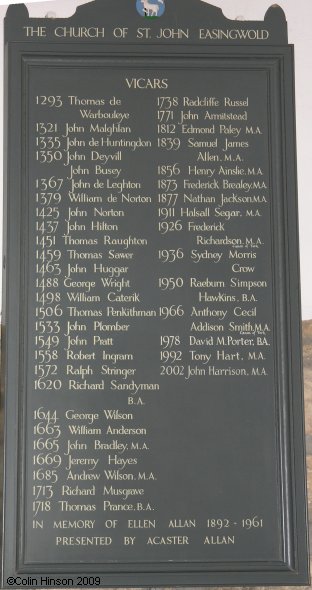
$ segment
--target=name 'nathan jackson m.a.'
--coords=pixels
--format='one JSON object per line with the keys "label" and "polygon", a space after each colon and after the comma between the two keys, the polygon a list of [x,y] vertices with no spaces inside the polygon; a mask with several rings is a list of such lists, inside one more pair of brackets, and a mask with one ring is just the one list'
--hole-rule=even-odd
{"label": "name 'nathan jackson m.a.'", "polygon": [[260,22],[226,20],[221,10],[199,0],[96,0],[78,7],[71,18],[30,18],[25,5],[10,5],[5,21],[5,70],[6,78],[4,319],[2,376],[5,395],[5,438],[3,588],[208,586],[305,585],[309,583],[302,390],[292,46],[288,45],[285,14],[274,4]]}

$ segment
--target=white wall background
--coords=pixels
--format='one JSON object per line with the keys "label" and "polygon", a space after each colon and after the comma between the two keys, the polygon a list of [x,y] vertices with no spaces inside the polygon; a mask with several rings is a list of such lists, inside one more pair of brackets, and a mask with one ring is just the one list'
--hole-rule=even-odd
{"label": "white wall background", "polygon": [[[278,0],[279,5],[284,9],[288,23],[289,42],[295,44],[296,68],[297,143],[299,203],[300,231],[302,309],[304,319],[312,319],[312,151],[312,0]],[[228,18],[234,19],[238,17],[247,20],[263,20],[266,11],[270,5],[270,0],[211,0],[211,4],[220,7]],[[34,0],[26,4],[32,17],[43,17],[48,13],[52,12],[58,17],[67,17],[74,13],[76,6],[85,3],[89,0],[49,0],[43,1]],[[17,2],[12,0],[0,1],[0,64],[2,73],[0,81],[0,112],[3,113],[3,21],[8,4]],[[0,122],[0,178],[3,179],[2,116]],[[2,200],[2,181],[0,181],[0,194]],[[135,5],[135,0],[128,1]]]}

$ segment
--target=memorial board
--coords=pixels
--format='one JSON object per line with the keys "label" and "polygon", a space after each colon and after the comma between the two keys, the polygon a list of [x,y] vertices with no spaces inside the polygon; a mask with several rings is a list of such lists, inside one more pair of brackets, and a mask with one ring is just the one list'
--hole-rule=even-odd
{"label": "memorial board", "polygon": [[25,5],[9,6],[5,23],[6,73],[6,149],[3,376],[5,396],[5,447],[3,587],[74,587],[214,585],[301,585],[309,583],[308,562],[301,352],[293,72],[293,47],[288,45],[286,17],[279,6],[270,7],[262,22],[230,21],[219,9],[198,0],[97,0],[79,7],[71,18],[30,19]]}

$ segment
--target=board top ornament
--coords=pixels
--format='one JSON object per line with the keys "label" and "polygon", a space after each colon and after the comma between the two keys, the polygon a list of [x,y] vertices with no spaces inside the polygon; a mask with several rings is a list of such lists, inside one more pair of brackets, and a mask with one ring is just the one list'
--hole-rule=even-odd
{"label": "board top ornament", "polygon": [[[265,45],[272,46],[288,44],[286,17],[281,7],[275,4],[268,9],[262,21],[239,21],[226,18],[221,9],[201,0],[95,0],[89,3],[78,6],[75,13],[69,18],[30,18],[27,7],[23,4],[13,4],[8,7],[5,21],[6,41],[49,41],[69,43],[78,42],[110,43],[123,41],[124,43],[149,44],[156,41],[159,27],[174,30],[188,31],[188,35],[170,36],[157,40],[156,43],[218,45]],[[105,27],[105,33],[100,40],[95,36],[59,36],[55,34],[55,29],[62,26],[71,27]],[[44,38],[35,35],[25,38],[25,26],[44,27],[46,32]],[[110,32],[115,28],[128,28],[125,38],[116,39]],[[150,36],[138,40],[137,29],[144,26],[150,27]]]}
{"label": "board top ornament", "polygon": [[163,15],[165,11],[165,0],[136,0],[136,6],[137,10],[140,15],[146,18],[157,18]]}

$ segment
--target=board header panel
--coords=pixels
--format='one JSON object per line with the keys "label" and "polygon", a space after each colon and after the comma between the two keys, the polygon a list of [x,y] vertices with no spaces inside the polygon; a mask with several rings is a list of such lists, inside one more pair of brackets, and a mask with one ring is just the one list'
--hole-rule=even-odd
{"label": "board header panel", "polygon": [[43,41],[56,43],[60,42],[73,45],[77,43],[124,44],[129,43],[139,45],[155,44],[159,45],[168,44],[186,45],[195,44],[199,46],[214,45],[287,45],[287,25],[284,12],[277,4],[269,8],[263,21],[244,21],[226,19],[221,9],[208,4],[200,0],[166,0],[157,2],[149,2],[121,0],[110,1],[96,0],[78,7],[74,15],[66,19],[55,18],[51,19],[29,18],[27,6],[12,4],[8,9],[6,19],[6,41]]}

